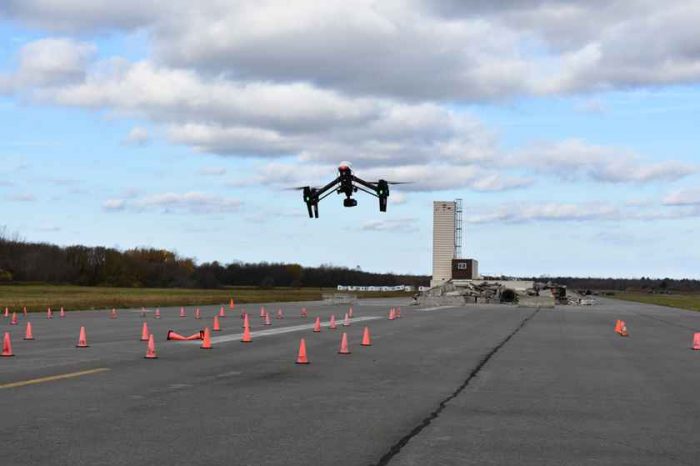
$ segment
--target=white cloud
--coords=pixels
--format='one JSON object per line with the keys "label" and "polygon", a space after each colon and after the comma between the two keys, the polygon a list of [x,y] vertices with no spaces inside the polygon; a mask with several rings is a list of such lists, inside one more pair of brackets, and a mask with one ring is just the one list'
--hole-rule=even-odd
{"label": "white cloud", "polygon": [[523,94],[578,92],[584,90],[696,82],[700,79],[697,25],[700,21],[700,4],[683,0],[669,0],[663,3],[640,0],[569,2],[558,0],[539,0],[531,2],[499,2],[439,0],[384,1],[298,0],[292,5],[284,1],[158,0],[91,0],[4,0],[0,6],[0,16],[51,31],[70,32],[79,35],[147,30],[156,60],[169,66],[196,69],[208,74],[234,76],[246,81],[287,83],[303,82],[356,95],[392,96],[403,99],[470,100],[496,99]]}
{"label": "white cloud", "polygon": [[129,132],[125,138],[123,143],[129,145],[141,146],[147,144],[150,140],[150,135],[147,129],[140,127],[133,127]]}
{"label": "white cloud", "polygon": [[406,194],[401,192],[391,191],[389,198],[389,203],[392,204],[397,205],[401,205],[405,204],[408,200],[408,196],[406,196]]}
{"label": "white cloud", "polygon": [[669,206],[700,206],[700,188],[684,188],[671,193],[663,199],[663,204]]}
{"label": "white cloud", "polygon": [[37,231],[44,232],[57,232],[62,230],[62,228],[58,226],[51,224],[44,224],[37,227],[36,228]]}
{"label": "white cloud", "polygon": [[418,219],[414,218],[393,218],[389,219],[385,219],[368,221],[363,224],[360,229],[366,231],[384,231],[398,233],[414,232],[418,230]]}
{"label": "white cloud", "polygon": [[644,183],[656,181],[675,181],[697,172],[697,166],[673,161],[655,163],[645,162],[640,156],[629,150],[607,146],[594,145],[578,139],[570,139],[556,142],[541,143],[519,151],[510,158],[509,163],[514,166],[521,166],[542,173],[549,173],[564,179],[579,179],[586,178],[594,181],[616,183]]}
{"label": "white cloud", "polygon": [[[549,0],[541,0],[524,8],[519,2],[504,2],[497,9],[484,2],[427,1],[387,2],[330,0],[322,3],[302,0],[291,9],[286,1],[228,2],[205,0],[196,4],[182,0],[139,2],[135,12],[133,0],[116,3],[98,0],[87,5],[77,0],[7,0],[0,8],[0,15],[41,27],[85,35],[105,32],[147,30],[152,55],[135,62],[120,58],[94,60],[95,45],[68,38],[49,38],[31,42],[20,49],[17,72],[0,78],[0,86],[45,103],[108,111],[112,114],[141,118],[163,128],[170,139],[205,153],[262,159],[294,158],[303,169],[290,174],[285,164],[262,166],[257,180],[280,184],[298,180],[302,184],[326,181],[320,171],[332,173],[332,164],[344,159],[355,161],[360,175],[414,181],[404,191],[435,191],[453,189],[501,191],[532,185],[534,172],[574,181],[582,179],[608,183],[672,182],[695,172],[697,167],[677,162],[654,163],[627,149],[596,145],[574,139],[539,144],[512,153],[503,150],[497,133],[456,103],[500,99],[520,95],[570,92],[646,80],[625,74],[615,63],[642,63],[647,71],[666,52],[677,61],[667,66],[695,67],[697,38],[686,29],[697,9],[674,2],[663,8],[621,0],[606,8]],[[657,29],[676,22],[684,27],[659,40],[648,54],[628,51],[621,29],[646,40],[644,25]],[[149,140],[148,130],[136,126],[125,139],[126,143],[143,144]],[[589,98],[580,103],[586,111],[600,111],[601,103]],[[251,181],[233,180],[232,184],[245,185]]]}
{"label": "white cloud", "polygon": [[408,182],[409,184],[401,185],[401,191],[435,191],[455,189],[470,189],[476,191],[502,191],[520,188],[528,186],[533,183],[531,179],[517,176],[510,176],[487,169],[482,168],[477,165],[451,165],[436,163],[428,163],[421,165],[409,165],[394,167],[390,166],[378,167],[358,172],[359,176],[365,176],[370,180],[375,180],[381,178],[391,181]]}
{"label": "white cloud", "polygon": [[476,224],[499,223],[559,222],[588,222],[611,221],[627,221],[631,220],[642,221],[673,220],[700,217],[700,199],[698,205],[686,204],[677,204],[681,206],[687,205],[690,207],[669,207],[664,210],[655,203],[648,202],[640,203],[634,200],[630,202],[622,202],[619,206],[606,201],[578,203],[535,202],[502,204],[494,206],[480,206],[468,210],[469,214],[464,219],[469,223]]}
{"label": "white cloud", "polygon": [[620,210],[612,205],[600,203],[576,204],[544,203],[540,204],[512,204],[496,207],[489,211],[465,217],[468,223],[521,223],[535,221],[576,221],[599,220],[612,220],[620,218]]}
{"label": "white cloud", "polygon": [[206,166],[198,169],[198,174],[205,176],[224,176],[227,172],[226,168],[222,167]]}
{"label": "white cloud", "polygon": [[199,192],[175,193],[169,192],[149,195],[129,200],[123,199],[109,199],[102,205],[105,210],[117,211],[126,209],[141,210],[158,209],[165,213],[180,213],[184,212],[198,214],[229,212],[237,211],[242,204],[239,200],[217,196]]}
{"label": "white cloud", "polygon": [[592,114],[597,114],[601,115],[607,113],[608,109],[606,104],[601,99],[597,98],[586,98],[579,101],[575,103],[574,108],[577,112]]}
{"label": "white cloud", "polygon": [[123,199],[107,199],[102,205],[103,209],[109,211],[117,211],[124,210],[127,202]]}
{"label": "white cloud", "polygon": [[36,201],[36,196],[30,193],[20,193],[18,194],[13,194],[6,196],[6,200],[13,202],[32,202]]}
{"label": "white cloud", "polygon": [[19,63],[16,72],[10,75],[0,76],[0,88],[21,90],[35,86],[50,86],[65,85],[72,82],[82,81],[85,76],[87,65],[96,52],[96,47],[92,44],[77,41],[67,38],[46,38],[30,42],[22,46],[18,54]]}
{"label": "white cloud", "polygon": [[8,17],[28,23],[29,25],[56,31],[80,33],[94,31],[109,31],[119,27],[129,29],[143,26],[156,19],[159,11],[165,12],[164,7],[170,2],[175,6],[176,1],[163,3],[157,0],[121,0],[117,2],[110,0],[4,0],[0,6],[0,17]]}
{"label": "white cloud", "polygon": [[[356,176],[371,182],[381,179],[406,183],[397,188],[404,192],[414,192],[437,191],[457,189],[470,189],[476,191],[502,191],[526,187],[533,182],[527,178],[504,175],[473,165],[451,165],[427,162],[423,165],[378,166],[364,169],[355,169]],[[258,168],[257,175],[246,181],[229,183],[234,186],[257,184],[271,185],[279,187],[310,186],[322,186],[331,181],[337,176],[337,165],[270,163]]]}

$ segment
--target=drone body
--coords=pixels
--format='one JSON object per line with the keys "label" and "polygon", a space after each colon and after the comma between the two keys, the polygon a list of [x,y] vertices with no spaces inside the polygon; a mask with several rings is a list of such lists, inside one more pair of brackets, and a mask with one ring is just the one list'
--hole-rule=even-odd
{"label": "drone body", "polygon": [[390,193],[389,188],[389,184],[398,184],[393,182],[389,182],[381,179],[376,182],[369,182],[361,179],[354,175],[351,166],[350,162],[341,162],[338,168],[338,174],[337,178],[326,185],[318,188],[309,186],[298,188],[303,191],[303,199],[307,206],[308,212],[310,218],[318,218],[318,203],[334,192],[338,194],[344,194],[346,197],[343,203],[344,207],[353,207],[357,206],[357,200],[352,197],[358,190],[379,198],[379,208],[381,212],[386,212],[388,198]]}

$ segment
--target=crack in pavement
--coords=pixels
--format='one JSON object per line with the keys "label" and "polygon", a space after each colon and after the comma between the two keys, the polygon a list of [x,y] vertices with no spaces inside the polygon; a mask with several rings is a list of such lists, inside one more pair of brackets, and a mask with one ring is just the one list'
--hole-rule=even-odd
{"label": "crack in pavement", "polygon": [[440,402],[437,408],[433,411],[406,435],[397,442],[375,463],[371,466],[386,466],[412,439],[418,435],[436,419],[438,418],[449,402],[462,393],[481,370],[496,353],[506,344],[540,311],[539,306],[534,312],[524,319],[521,322],[511,333],[485,355],[471,372],[466,379],[455,391]]}

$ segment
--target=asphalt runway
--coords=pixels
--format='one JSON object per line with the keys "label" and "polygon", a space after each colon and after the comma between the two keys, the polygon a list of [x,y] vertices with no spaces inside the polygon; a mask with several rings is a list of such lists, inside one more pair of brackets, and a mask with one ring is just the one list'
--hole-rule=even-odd
{"label": "asphalt runway", "polygon": [[[162,309],[162,319],[142,318],[139,310],[118,310],[118,319],[110,319],[108,311],[77,312],[47,321],[44,314],[30,314],[36,341],[23,341],[25,319],[20,316],[18,326],[9,326],[9,319],[0,318],[2,330],[11,332],[15,357],[0,359],[0,465],[133,465],[137,464],[288,465],[466,465],[589,465],[693,465],[700,464],[700,351],[689,350],[693,332],[700,329],[700,314],[650,305],[603,300],[593,307],[561,307],[541,310],[502,305],[487,305],[422,310],[408,305],[408,300],[366,300],[355,304],[352,326],[312,333],[313,319],[320,315],[326,324],[331,313],[341,319],[348,306],[317,303],[265,304],[272,315],[281,307],[286,317],[265,328],[258,316],[259,305],[246,307],[251,316],[253,343],[241,343],[240,305],[222,321],[222,332],[213,332],[214,350],[201,350],[198,342],[164,342],[168,328],[188,335],[209,324],[218,307],[201,306],[203,319],[178,317],[178,308]],[[156,337],[157,360],[144,360],[145,344],[138,341],[144,319]],[[306,339],[310,365],[294,364],[300,338]],[[631,336],[623,338],[613,332],[614,320],[625,319]],[[342,331],[348,331],[351,355],[337,355]],[[86,325],[89,348],[75,349],[80,325]],[[372,331],[372,347],[359,346],[365,324]],[[391,321],[386,318],[390,307],[401,305],[403,318]],[[308,307],[309,318],[298,317],[301,306]]]}

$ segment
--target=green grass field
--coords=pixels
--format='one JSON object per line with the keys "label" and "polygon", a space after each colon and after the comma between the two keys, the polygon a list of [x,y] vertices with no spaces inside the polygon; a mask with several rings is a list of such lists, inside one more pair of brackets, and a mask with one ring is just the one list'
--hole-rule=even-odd
{"label": "green grass field", "polygon": [[668,295],[652,294],[637,292],[617,292],[613,298],[644,303],[678,308],[696,311],[700,311],[700,294],[694,294],[690,293],[684,294],[674,294]]}
{"label": "green grass field", "polygon": [[[335,289],[307,288],[284,288],[262,289],[251,287],[238,287],[222,290],[177,289],[129,288],[94,287],[54,285],[39,285],[0,285],[0,308],[20,309],[24,306],[33,311],[45,311],[49,306],[56,309],[63,307],[67,310],[87,310],[91,309],[184,306],[228,303],[231,296],[237,304],[267,302],[311,301],[321,299],[323,293],[334,293]],[[379,297],[410,296],[410,293],[360,293],[360,297]]]}

